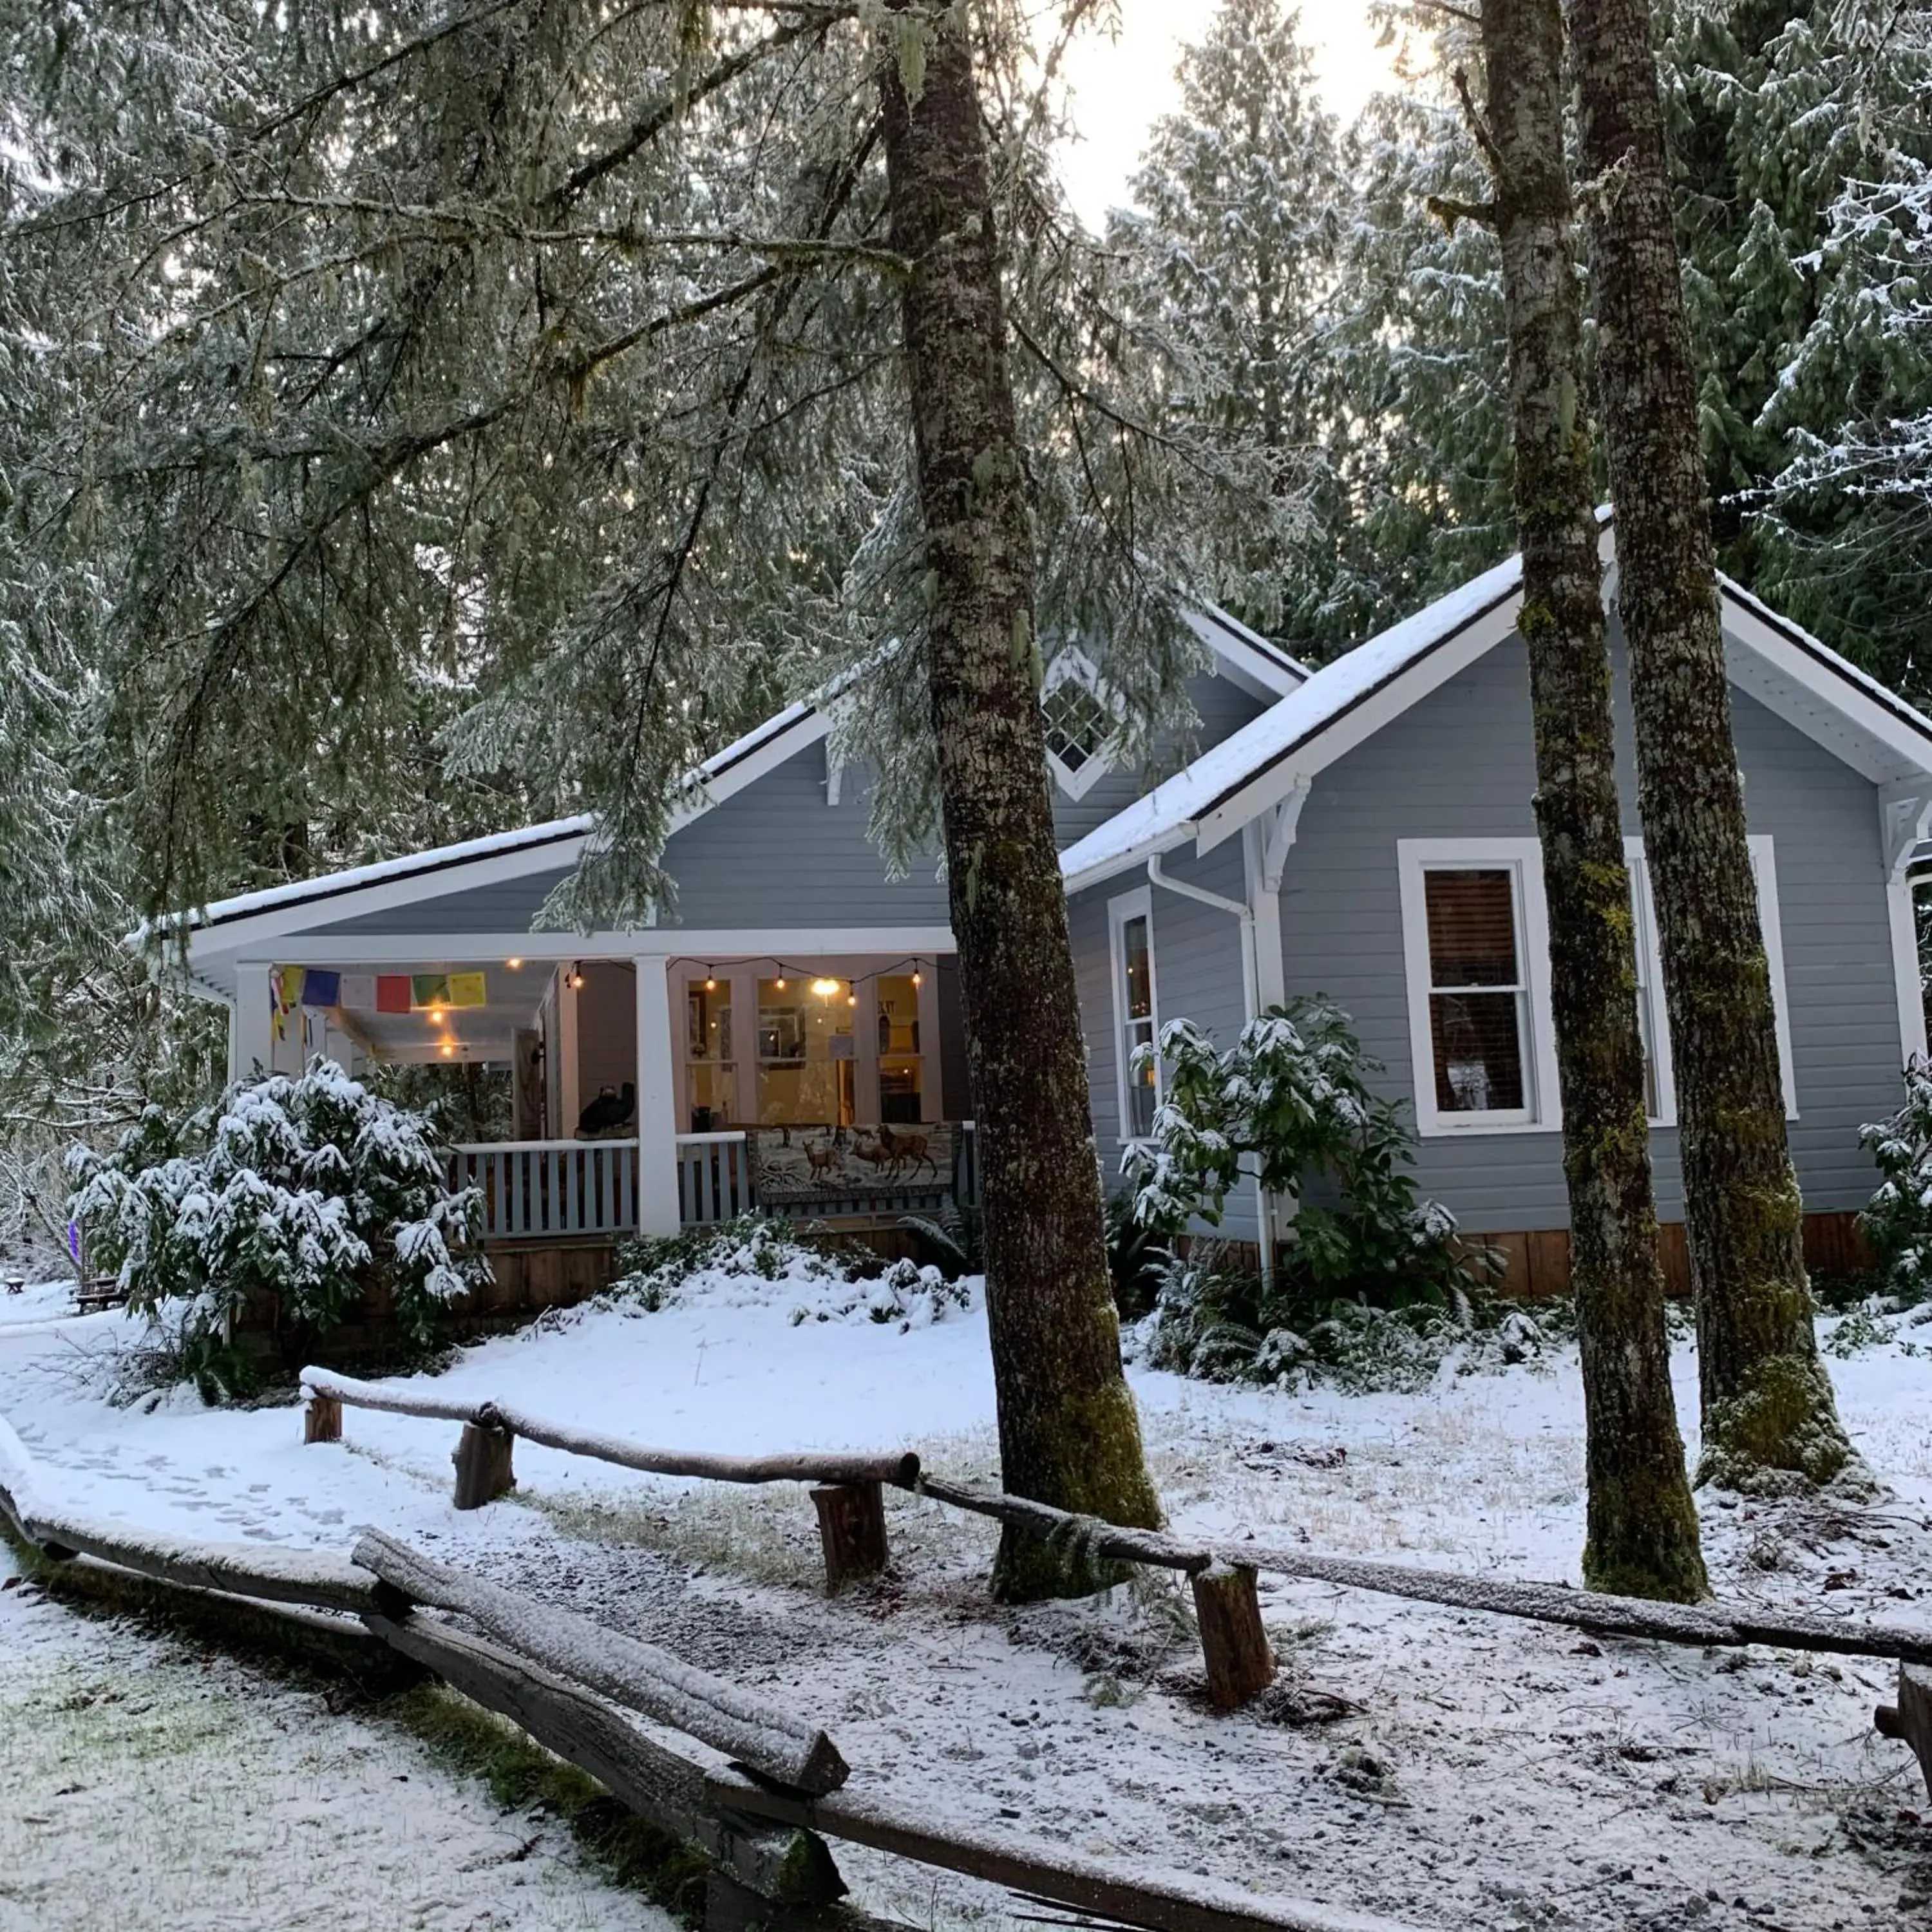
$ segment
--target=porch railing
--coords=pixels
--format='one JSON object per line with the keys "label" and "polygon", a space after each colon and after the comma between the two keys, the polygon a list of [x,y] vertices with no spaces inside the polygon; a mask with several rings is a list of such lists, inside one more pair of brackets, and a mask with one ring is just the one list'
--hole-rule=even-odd
{"label": "porch railing", "polygon": [[726,1221],[749,1211],[753,1204],[746,1134],[741,1130],[678,1136],[676,1142],[680,1220],[685,1227]]}
{"label": "porch railing", "polygon": [[[630,1138],[599,1141],[530,1141],[460,1144],[449,1150],[449,1180],[453,1187],[477,1186],[484,1193],[484,1238],[494,1241],[610,1237],[634,1232],[638,1225],[639,1142]],[[687,1226],[714,1224],[750,1211],[755,1204],[746,1132],[741,1130],[677,1136],[675,1144],[680,1224]],[[956,1138],[951,1198],[962,1205],[977,1205],[980,1192],[976,1138],[971,1123],[962,1123]]]}
{"label": "porch railing", "polygon": [[464,1144],[451,1150],[450,1178],[453,1186],[477,1186],[484,1192],[484,1238],[500,1240],[607,1236],[633,1232],[637,1226],[638,1141],[632,1138],[566,1142],[532,1141]]}

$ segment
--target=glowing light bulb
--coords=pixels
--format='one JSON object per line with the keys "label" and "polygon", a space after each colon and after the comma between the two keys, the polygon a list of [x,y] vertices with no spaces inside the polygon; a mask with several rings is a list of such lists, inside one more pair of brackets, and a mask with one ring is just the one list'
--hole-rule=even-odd
{"label": "glowing light bulb", "polygon": [[520,957],[514,957],[507,960],[506,963],[508,968],[512,970],[520,970],[524,962]]}
{"label": "glowing light bulb", "polygon": [[782,976],[776,980],[774,984],[776,990],[782,992],[786,989],[787,983],[786,980]]}
{"label": "glowing light bulb", "polygon": [[442,1046],[441,1051],[442,1056],[446,1058],[453,1057],[456,1048],[453,1042],[445,1041]]}
{"label": "glowing light bulb", "polygon": [[911,984],[916,989],[922,986],[923,980],[922,973],[916,968],[910,976]]}

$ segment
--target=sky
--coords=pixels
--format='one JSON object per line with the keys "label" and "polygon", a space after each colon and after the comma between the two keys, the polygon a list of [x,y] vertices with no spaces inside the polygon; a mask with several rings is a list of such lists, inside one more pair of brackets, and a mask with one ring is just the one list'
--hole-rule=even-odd
{"label": "sky", "polygon": [[[1062,152],[1061,173],[1078,212],[1090,224],[1098,225],[1108,208],[1128,200],[1126,184],[1153,120],[1175,104],[1172,70],[1180,46],[1204,26],[1212,10],[1210,0],[1118,0],[1121,32],[1112,41],[1099,32],[1084,34],[1068,52],[1065,68],[1073,95],[1073,116],[1083,138]],[[1377,32],[1368,19],[1368,0],[1304,0],[1301,34],[1313,58],[1325,105],[1346,123],[1372,92],[1390,82],[1393,50],[1377,49]]]}

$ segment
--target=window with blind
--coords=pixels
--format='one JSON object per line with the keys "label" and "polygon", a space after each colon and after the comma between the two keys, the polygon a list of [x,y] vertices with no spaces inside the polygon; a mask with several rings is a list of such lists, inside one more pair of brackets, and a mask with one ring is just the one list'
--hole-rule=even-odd
{"label": "window with blind", "polygon": [[1154,1113],[1160,1100],[1158,1059],[1150,1052],[1143,1064],[1136,1063],[1142,1048],[1151,1048],[1157,1041],[1158,1022],[1151,933],[1151,893],[1145,887],[1108,902],[1120,1136],[1123,1140],[1146,1138],[1152,1132]]}
{"label": "window with blind", "polygon": [[1422,872],[1429,967],[1429,1028],[1437,1112],[1442,1115],[1504,1116],[1526,1121],[1532,1116],[1529,1063],[1529,995],[1517,867],[1511,866],[1470,867],[1429,866]]}
{"label": "window with blind", "polygon": [[[1425,1136],[1561,1126],[1554,1030],[1548,986],[1548,925],[1539,844],[1534,838],[1398,840],[1397,850],[1418,1127]],[[1646,1114],[1659,1127],[1677,1124],[1673,1061],[1665,1007],[1655,896],[1640,839],[1625,842],[1630,879],[1639,1024],[1643,1047]],[[1771,838],[1753,834],[1748,840],[1775,1011],[1787,1115],[1798,1117],[1774,856]]]}

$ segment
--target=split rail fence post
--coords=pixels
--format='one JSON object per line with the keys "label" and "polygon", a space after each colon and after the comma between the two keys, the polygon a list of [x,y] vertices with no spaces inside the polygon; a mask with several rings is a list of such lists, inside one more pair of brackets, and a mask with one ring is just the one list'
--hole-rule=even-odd
{"label": "split rail fence post", "polygon": [[1875,1712],[1874,1726],[1882,1736],[1908,1743],[1917,1757],[1928,1790],[1932,1793],[1932,1672],[1903,1662],[1900,1664],[1897,1705],[1880,1705]]}
{"label": "split rail fence post", "polygon": [[881,1483],[867,1481],[814,1486],[810,1493],[818,1515],[829,1593],[836,1593],[847,1582],[880,1574],[887,1567],[889,1555]]}
{"label": "split rail fence post", "polygon": [[514,1436],[508,1430],[470,1422],[464,1424],[460,1443],[452,1459],[455,1468],[454,1507],[460,1511],[480,1508],[513,1488],[516,1484],[512,1462]]}
{"label": "split rail fence post", "polygon": [[1248,1702],[1274,1682],[1276,1663],[1261,1619],[1256,1569],[1217,1562],[1190,1576],[1202,1645],[1210,1702],[1219,1709],[1232,1709]]}
{"label": "split rail fence post", "polygon": [[311,1393],[305,1406],[304,1420],[304,1442],[305,1444],[340,1442],[343,1433],[342,1403],[338,1397],[331,1395]]}

